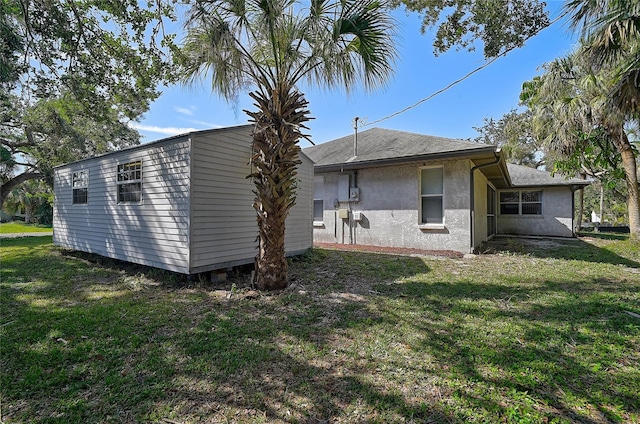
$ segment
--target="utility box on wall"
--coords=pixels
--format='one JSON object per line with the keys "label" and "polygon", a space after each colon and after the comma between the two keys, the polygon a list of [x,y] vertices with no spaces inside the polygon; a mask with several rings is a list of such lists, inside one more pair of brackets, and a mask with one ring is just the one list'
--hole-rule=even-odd
{"label": "utility box on wall", "polygon": [[360,191],[359,193],[359,188],[355,187],[351,187],[349,190],[349,195],[350,201],[359,201],[359,197]]}
{"label": "utility box on wall", "polygon": [[341,202],[346,202],[350,200],[350,194],[349,189],[350,185],[349,176],[348,174],[340,174],[338,177],[338,200]]}
{"label": "utility box on wall", "polygon": [[349,210],[347,209],[339,209],[338,211],[338,215],[340,219],[348,219],[349,217]]}

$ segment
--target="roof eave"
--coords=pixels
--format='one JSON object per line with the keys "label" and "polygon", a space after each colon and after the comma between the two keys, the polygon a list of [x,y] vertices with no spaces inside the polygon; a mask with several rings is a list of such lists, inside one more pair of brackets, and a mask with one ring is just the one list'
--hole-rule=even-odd
{"label": "roof eave", "polygon": [[555,183],[550,183],[528,184],[512,184],[512,188],[528,188],[549,187],[568,187],[577,189],[581,186],[586,187],[592,183],[588,181],[583,182],[577,182]]}
{"label": "roof eave", "polygon": [[444,152],[410,156],[371,160],[367,161],[347,162],[323,165],[315,165],[315,172],[325,172],[351,170],[357,169],[408,163],[430,160],[457,158],[466,158],[473,159],[479,157],[485,156],[489,153],[493,155],[495,148],[494,146],[488,146],[485,148],[479,148],[475,149],[449,152]]}

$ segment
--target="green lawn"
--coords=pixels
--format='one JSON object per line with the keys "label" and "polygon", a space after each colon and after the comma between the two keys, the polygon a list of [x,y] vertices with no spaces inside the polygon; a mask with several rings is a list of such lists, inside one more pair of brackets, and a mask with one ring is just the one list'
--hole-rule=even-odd
{"label": "green lawn", "polygon": [[9,222],[5,223],[0,223],[0,234],[20,233],[43,232],[52,232],[52,226],[42,226],[38,225],[26,224],[23,222]]}
{"label": "green lawn", "polygon": [[258,423],[465,423],[470,422],[544,423],[640,423],[640,319],[627,312],[640,314],[640,247],[626,240],[595,238],[533,245],[518,239],[500,239],[485,248],[486,254],[466,259],[404,257],[367,253],[315,250],[289,263],[294,286],[280,294],[260,294],[247,287],[247,277],[235,276],[223,285],[184,281],[176,275],[52,247],[50,237],[3,240],[1,248],[0,359],[2,422],[68,423],[141,422],[182,423],[219,422]]}

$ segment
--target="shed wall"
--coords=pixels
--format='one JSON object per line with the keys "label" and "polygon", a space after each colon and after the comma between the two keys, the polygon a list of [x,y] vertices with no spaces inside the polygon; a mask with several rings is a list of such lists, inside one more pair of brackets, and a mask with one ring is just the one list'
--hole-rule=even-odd
{"label": "shed wall", "polygon": [[[190,273],[200,272],[253,262],[257,252],[257,230],[256,213],[252,205],[254,199],[253,186],[250,180],[246,178],[251,172],[250,160],[251,152],[251,127],[244,126],[221,131],[197,134],[192,141],[193,155],[191,214],[191,252]],[[298,253],[312,247],[311,225],[312,215],[311,196],[313,167],[310,160],[305,159],[299,170],[301,181],[298,192],[298,202],[291,211],[286,223],[286,237],[285,242],[287,253]]]}
{"label": "shed wall", "polygon": [[[190,170],[189,151],[189,139],[179,138],[145,148],[132,149],[70,164],[56,169],[54,176],[54,244],[71,249],[93,253],[113,258],[184,273],[188,272],[189,256],[188,242],[189,236],[189,174]],[[142,203],[117,203],[117,164],[142,160]],[[72,173],[81,170],[89,171],[88,200],[87,204],[72,204]]]}

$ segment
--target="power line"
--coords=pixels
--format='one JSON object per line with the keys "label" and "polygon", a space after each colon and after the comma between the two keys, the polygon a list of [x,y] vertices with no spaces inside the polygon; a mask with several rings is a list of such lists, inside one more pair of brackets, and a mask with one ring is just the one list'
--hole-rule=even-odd
{"label": "power line", "polygon": [[[439,90],[411,105],[401,110],[374,121],[361,124],[361,127],[364,127],[376,124],[383,121],[390,119],[416,107],[443,92],[465,80],[476,73],[490,65],[498,59],[506,55],[511,51],[519,47],[517,46],[512,46],[487,62],[476,68],[457,80],[449,84],[445,87]],[[569,13],[565,11],[546,26],[538,30],[526,39],[523,44],[530,39],[538,34],[543,30],[550,27]]]}

